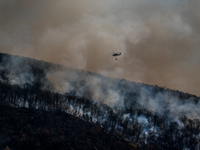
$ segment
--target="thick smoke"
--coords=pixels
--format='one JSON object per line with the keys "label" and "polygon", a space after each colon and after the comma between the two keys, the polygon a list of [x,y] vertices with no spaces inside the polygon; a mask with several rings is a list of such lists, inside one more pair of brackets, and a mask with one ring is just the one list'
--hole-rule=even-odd
{"label": "thick smoke", "polygon": [[[124,0],[123,2],[118,0],[103,0],[99,1],[93,0],[73,0],[68,1],[62,0],[57,1],[51,0],[45,0],[41,1],[37,0],[32,1],[28,0],[0,0],[0,51],[3,52],[25,56],[61,64],[72,67],[100,73],[109,76],[158,85],[187,92],[198,95],[200,94],[198,89],[200,85],[199,76],[200,58],[200,42],[199,31],[200,33],[199,10],[200,2],[195,0]],[[117,61],[111,56],[112,52],[123,52]],[[57,90],[62,91],[65,86],[71,91],[70,85],[66,85]]]}
{"label": "thick smoke", "polygon": [[45,71],[45,79],[46,79],[43,86],[44,89],[50,89],[55,92],[61,93],[62,94],[69,93],[73,93],[79,96],[84,96],[98,103],[101,103],[106,104],[111,107],[116,107],[123,108],[124,106],[123,102],[124,98],[124,95],[120,94],[122,89],[118,86],[118,82],[111,78],[107,78],[99,74],[93,74],[91,73],[78,70],[72,70],[60,67],[56,67],[58,68],[54,68]]}
{"label": "thick smoke", "polygon": [[[190,96],[189,98],[181,98],[178,92],[174,92],[171,90],[162,90],[155,86],[148,86],[144,84],[129,82],[125,80],[118,79],[102,76],[102,75],[75,69],[69,68],[59,65],[43,65],[46,63],[42,62],[38,63],[39,62],[30,59],[16,56],[10,57],[3,57],[0,68],[0,72],[4,72],[5,76],[10,84],[22,85],[26,83],[33,84],[37,82],[38,78],[42,84],[42,89],[49,90],[62,94],[68,93],[74,94],[81,97],[86,97],[95,102],[99,104],[105,104],[111,107],[115,111],[124,111],[126,108],[134,110],[142,109],[143,110],[147,110],[162,117],[164,117],[177,122],[180,122],[180,118],[186,116],[191,119],[199,119],[200,113],[199,106],[200,108],[200,102],[198,98],[194,96]],[[39,68],[44,71],[44,77],[39,75],[39,77],[34,74],[34,68]],[[140,115],[141,123],[143,120]],[[4,78],[0,78],[1,82]],[[138,118],[136,111],[136,118]]]}
{"label": "thick smoke", "polygon": [[[19,57],[3,57],[0,67],[0,71],[1,73],[4,72],[5,76],[8,80],[7,82],[11,84],[12,85],[22,85],[28,83],[28,84],[32,84],[35,80],[32,70],[31,66],[27,64],[26,65],[26,60]],[[2,77],[1,79],[0,77],[0,81],[3,81]]]}
{"label": "thick smoke", "polygon": [[146,109],[161,116],[165,116],[169,118],[170,120],[173,119],[173,121],[178,121],[179,118],[184,118],[182,117],[186,116],[191,119],[200,119],[200,113],[199,109],[200,105],[200,101],[198,99],[198,102],[194,101],[197,99],[195,97],[191,97],[188,99],[180,99],[178,93],[174,95],[171,91],[157,92],[156,95],[154,95],[152,94],[152,90],[149,88],[142,87],[140,93],[140,97],[138,101],[138,103]]}

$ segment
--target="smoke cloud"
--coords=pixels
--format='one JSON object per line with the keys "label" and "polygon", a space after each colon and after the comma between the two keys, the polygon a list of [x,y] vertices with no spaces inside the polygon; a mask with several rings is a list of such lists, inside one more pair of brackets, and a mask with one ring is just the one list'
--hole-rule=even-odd
{"label": "smoke cloud", "polygon": [[[89,71],[96,72],[112,77],[123,78],[133,81],[138,81],[154,85],[165,86],[169,88],[176,89],[193,94],[200,95],[199,90],[200,82],[199,78],[200,72],[200,57],[200,38],[199,34],[200,30],[200,9],[200,2],[195,0],[124,0],[123,2],[118,0],[103,0],[99,1],[93,0],[67,0],[69,1],[61,0],[57,1],[51,0],[36,1],[26,0],[0,0],[0,52],[15,54],[66,65],[72,67]],[[123,52],[117,61],[110,55],[114,52]],[[57,90],[61,92],[65,89],[69,91],[74,89],[70,85],[66,85]],[[51,80],[52,75],[47,77]],[[55,80],[51,82],[60,83]]]}
{"label": "smoke cloud", "polygon": [[[0,72],[4,72],[5,77],[9,80],[7,82],[11,84],[12,85],[22,85],[28,83],[28,84],[32,84],[36,79],[35,80],[32,70],[33,69],[29,66],[31,65],[26,64],[26,60],[19,57],[10,58],[8,57],[3,57],[0,67]],[[4,81],[0,76],[0,81],[4,82]]]}

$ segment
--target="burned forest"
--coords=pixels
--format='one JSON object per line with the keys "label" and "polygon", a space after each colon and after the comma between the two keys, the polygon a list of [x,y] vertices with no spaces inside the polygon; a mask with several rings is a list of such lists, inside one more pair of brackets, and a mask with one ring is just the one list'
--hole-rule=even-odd
{"label": "burned forest", "polygon": [[[41,147],[42,143],[42,138],[38,139],[41,135],[45,139],[43,143],[51,145],[60,138],[60,149],[70,148],[77,149],[87,149],[121,149],[133,149],[166,150],[170,149],[185,150],[185,149],[196,150],[200,150],[200,98],[191,94],[154,85],[149,85],[142,83],[134,82],[122,79],[107,77],[100,74],[76,69],[29,58],[0,53],[0,96],[1,118],[1,124],[0,139],[5,134],[12,134],[15,135],[0,145],[1,148],[5,148],[10,143],[17,142],[11,145],[13,149],[23,149],[25,142],[19,146],[19,141],[16,142],[18,137],[17,133],[19,132],[21,139],[25,138],[27,143],[39,143],[35,149],[48,149],[49,147]],[[91,136],[97,135],[98,139],[86,141],[87,144],[83,143],[83,139],[79,138],[78,132],[69,132],[72,135],[68,143],[74,143],[84,147],[77,147],[72,144],[65,146],[67,141],[65,137],[69,137],[68,130],[68,126],[72,126],[78,123],[79,125],[78,130],[89,130],[93,133],[87,133]],[[19,119],[22,114],[22,120],[17,131],[12,132],[12,127],[6,129],[6,124],[11,124],[4,118],[7,116],[11,117],[14,125]],[[40,119],[37,125],[41,123],[40,128],[32,127],[33,119],[24,120],[23,112]],[[42,119],[45,114],[49,119],[48,124],[52,124],[58,129],[50,128],[45,130]],[[62,126],[54,124],[59,121],[64,125],[70,117],[74,119],[80,119],[76,123],[71,120],[71,125]],[[45,138],[49,138],[50,134],[57,136],[59,133],[59,138],[46,140]],[[62,117],[54,117],[57,119],[51,119],[50,115],[55,116],[59,113],[63,114]],[[60,135],[62,129],[62,136]]]}

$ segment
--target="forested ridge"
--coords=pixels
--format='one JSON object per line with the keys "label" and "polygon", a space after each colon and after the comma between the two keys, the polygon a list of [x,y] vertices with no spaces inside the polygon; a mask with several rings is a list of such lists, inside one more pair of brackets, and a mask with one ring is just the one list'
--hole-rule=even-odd
{"label": "forested ridge", "polygon": [[102,150],[120,150],[122,149],[133,150],[137,148],[135,144],[131,143],[120,138],[118,136],[116,133],[109,133],[103,128],[96,124],[92,123],[86,122],[72,115],[59,111],[51,111],[39,110],[23,108],[17,108],[3,105],[5,106],[0,105],[0,149],[3,150],[53,150],[57,149],[62,150],[93,150],[97,149]]}
{"label": "forested ridge", "polygon": [[[20,109],[25,107],[36,111],[55,112],[59,111],[71,114],[87,122],[94,123],[102,127],[110,134],[113,134],[122,140],[136,144],[130,148],[134,148],[143,149],[191,149],[198,150],[200,147],[200,134],[199,105],[199,97],[186,93],[161,87],[132,82],[122,79],[116,79],[103,76],[99,74],[84,71],[45,62],[23,57],[9,55],[0,53],[0,99],[1,107],[9,108],[12,107]],[[58,83],[59,79],[66,82],[66,84]],[[99,86],[95,90],[96,85]],[[58,79],[58,73],[60,78]]]}

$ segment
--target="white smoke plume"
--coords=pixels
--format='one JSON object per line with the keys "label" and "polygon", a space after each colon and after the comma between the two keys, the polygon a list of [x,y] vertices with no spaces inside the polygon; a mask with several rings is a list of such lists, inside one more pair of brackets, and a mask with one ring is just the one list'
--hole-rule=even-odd
{"label": "white smoke plume", "polygon": [[143,106],[144,108],[161,116],[167,116],[167,117],[176,121],[180,118],[186,116],[191,119],[200,119],[200,113],[199,109],[200,103],[200,99],[196,99],[199,101],[195,102],[196,98],[195,97],[191,97],[188,99],[182,99],[180,98],[178,93],[175,94],[177,95],[172,94],[172,92],[171,91],[157,92],[156,95],[153,95],[151,90],[148,88],[144,88],[142,87],[139,100],[138,99],[139,104]]}
{"label": "white smoke plume", "polygon": [[[6,70],[5,76],[8,78],[8,82],[13,85],[22,85],[26,83],[32,84],[35,80],[31,67],[27,64],[26,63],[26,59],[22,59],[19,57],[3,57],[3,59],[0,66],[0,72],[4,72],[2,71]],[[4,81],[1,79],[0,77],[0,81]]]}
{"label": "white smoke plume", "polygon": [[141,109],[147,110],[155,114],[160,116],[164,116],[170,120],[177,121],[181,126],[180,118],[186,116],[191,119],[199,119],[200,113],[199,106],[200,108],[200,103],[199,98],[193,95],[187,98],[181,98],[180,93],[168,89],[162,90],[156,86],[148,86],[144,84],[131,82],[130,81],[102,76],[101,74],[97,74],[76,69],[66,67],[59,65],[55,65],[51,64],[45,66],[43,62],[37,63],[39,62],[30,59],[16,56],[10,57],[3,57],[1,64],[0,70],[1,72],[6,71],[5,75],[8,79],[9,84],[13,84],[22,85],[26,83],[33,84],[38,81],[38,77],[33,73],[34,67],[39,68],[44,71],[44,79],[41,75],[39,81],[42,82],[42,89],[48,90],[62,94],[68,93],[72,93],[78,96],[88,98],[99,104],[105,104],[112,108],[115,111],[124,111],[125,108],[133,110],[137,118],[138,118],[136,110]]}

